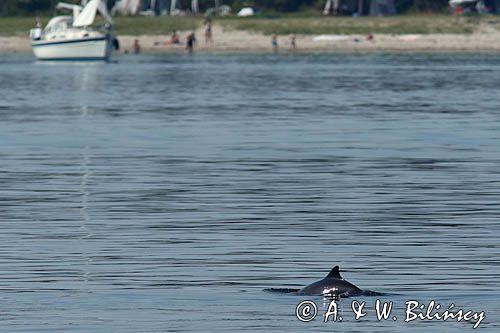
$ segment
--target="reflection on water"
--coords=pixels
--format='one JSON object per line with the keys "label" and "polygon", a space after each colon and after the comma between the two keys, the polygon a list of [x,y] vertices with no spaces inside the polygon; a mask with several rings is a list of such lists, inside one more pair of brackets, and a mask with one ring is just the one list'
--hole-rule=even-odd
{"label": "reflection on water", "polygon": [[[33,64],[28,57],[3,56],[0,65],[0,212],[0,285],[3,308],[1,326],[4,331],[124,332],[235,331],[244,327],[250,331],[299,331],[306,327],[293,316],[300,298],[264,293],[262,288],[297,288],[322,278],[334,264],[340,265],[346,278],[362,288],[390,293],[398,312],[403,313],[405,300],[414,298],[486,311],[487,318],[480,326],[487,330],[498,331],[499,225],[500,172],[498,144],[500,130],[497,89],[500,79],[500,60],[495,56],[402,55],[262,56],[196,56],[190,57],[168,56],[131,56],[111,64]],[[346,331],[393,331],[426,329],[452,332],[472,326],[464,323],[422,322],[378,322],[373,316],[363,322],[347,321],[334,327]],[[306,328],[315,331],[330,330],[318,319]]]}

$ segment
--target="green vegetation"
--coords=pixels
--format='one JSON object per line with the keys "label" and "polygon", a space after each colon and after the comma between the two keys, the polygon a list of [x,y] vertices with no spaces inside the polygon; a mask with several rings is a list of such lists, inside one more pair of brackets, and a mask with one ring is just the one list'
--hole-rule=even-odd
{"label": "green vegetation", "polygon": [[[263,12],[294,12],[303,11],[308,9],[318,12],[324,7],[326,0],[220,0],[220,4],[229,5],[236,12],[243,7],[251,7],[260,9]],[[7,16],[12,15],[16,16],[23,15],[52,15],[56,4],[61,0],[0,0],[0,16]],[[415,12],[444,12],[448,7],[448,0],[395,0],[395,5],[398,13]],[[208,8],[214,6],[214,0],[208,0],[206,1],[199,1],[200,8],[203,12]],[[189,8],[192,0],[178,0],[182,8]],[[164,7],[168,7],[169,0],[157,0],[156,3]],[[107,3],[110,9],[117,0],[107,0]],[[486,4],[490,5],[498,0],[485,0]],[[80,3],[80,0],[64,0],[67,2]],[[345,0],[345,3],[352,3],[352,0]]]}
{"label": "green vegetation", "polygon": [[[272,19],[262,17],[240,18],[235,17],[215,18],[215,24],[220,25],[225,29],[236,29],[268,34],[275,32],[279,34],[361,34],[376,33],[399,34],[460,33],[472,33],[481,25],[487,24],[491,27],[496,29],[500,28],[500,17],[490,16],[482,17],[478,16],[470,17],[454,17],[443,15],[412,15],[388,17],[331,17],[313,16],[305,17],[291,14]],[[174,30],[185,31],[194,30],[202,25],[203,18],[199,17],[115,17],[115,24],[117,35],[168,35]],[[26,36],[34,24],[34,17],[14,17],[4,18],[0,17],[0,35],[7,36]],[[42,21],[44,25],[48,22],[49,17],[43,17]]]}
{"label": "green vegetation", "polygon": [[116,34],[121,35],[170,35],[173,30],[181,31],[196,30],[203,22],[202,18],[196,17],[173,17],[168,16],[164,17],[114,17]]}
{"label": "green vegetation", "polygon": [[[158,35],[162,34],[166,35],[170,35],[173,30],[186,31],[193,30],[202,25],[202,19],[198,17],[170,17],[115,17],[114,20],[116,33],[119,35]],[[35,17],[0,17],[0,36],[27,36],[30,29],[34,27],[35,21]],[[46,25],[50,17],[42,17],[41,19],[44,26]]]}
{"label": "green vegetation", "polygon": [[358,34],[377,33],[400,34],[456,33],[472,33],[477,25],[468,19],[441,15],[439,16],[434,15],[430,16],[417,15],[415,16],[373,17],[339,17],[287,18],[265,19],[260,18],[224,19],[218,20],[226,29],[233,29],[246,30],[268,34],[274,33],[283,34],[295,33],[298,34]]}
{"label": "green vegetation", "polygon": [[[35,17],[0,17],[0,36],[28,36],[29,30],[34,27],[35,23]],[[49,21],[46,19],[42,21],[45,24]]]}
{"label": "green vegetation", "polygon": [[28,15],[42,12],[49,13],[56,5],[60,1],[56,0],[0,0],[0,16],[15,15]]}

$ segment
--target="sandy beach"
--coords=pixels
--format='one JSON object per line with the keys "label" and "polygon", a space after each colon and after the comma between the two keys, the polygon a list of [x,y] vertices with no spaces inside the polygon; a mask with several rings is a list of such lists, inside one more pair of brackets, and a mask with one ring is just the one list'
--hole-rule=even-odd
{"label": "sandy beach", "polygon": [[[349,52],[493,52],[500,51],[500,32],[494,29],[483,29],[471,34],[410,34],[402,35],[374,34],[370,41],[365,35],[296,35],[296,41],[297,47],[296,52],[309,53]],[[212,53],[272,53],[271,37],[267,35],[237,30],[226,30],[216,24],[213,28],[213,43],[205,43],[203,29],[196,30],[197,43],[195,47],[195,52]],[[142,35],[140,36],[118,36],[121,46],[119,53],[127,53],[132,51],[132,45],[135,39],[138,39],[143,53],[184,53],[184,45],[165,45],[169,39],[169,35]],[[31,52],[30,41],[27,37],[0,37],[0,53],[24,53]],[[288,35],[278,35],[279,52],[290,52],[290,40]],[[180,31],[181,41],[184,42],[188,31]]]}

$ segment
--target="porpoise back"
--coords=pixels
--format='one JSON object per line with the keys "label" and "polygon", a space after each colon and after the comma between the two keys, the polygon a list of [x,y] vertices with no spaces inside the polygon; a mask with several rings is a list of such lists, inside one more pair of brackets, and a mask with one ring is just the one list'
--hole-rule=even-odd
{"label": "porpoise back", "polygon": [[321,280],[313,283],[301,289],[297,293],[297,295],[313,296],[336,297],[346,297],[360,295],[364,292],[360,288],[345,280],[341,277],[339,266],[335,266],[329,273],[328,275]]}

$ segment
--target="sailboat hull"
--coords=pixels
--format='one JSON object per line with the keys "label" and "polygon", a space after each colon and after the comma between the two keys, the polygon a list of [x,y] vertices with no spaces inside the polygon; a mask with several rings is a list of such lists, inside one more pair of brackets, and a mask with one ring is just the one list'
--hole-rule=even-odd
{"label": "sailboat hull", "polygon": [[48,40],[32,41],[32,47],[35,57],[39,60],[72,60],[76,61],[83,60],[101,60],[105,61],[109,60],[113,49],[112,40],[109,36],[105,36],[101,37],[88,38],[65,40]]}

